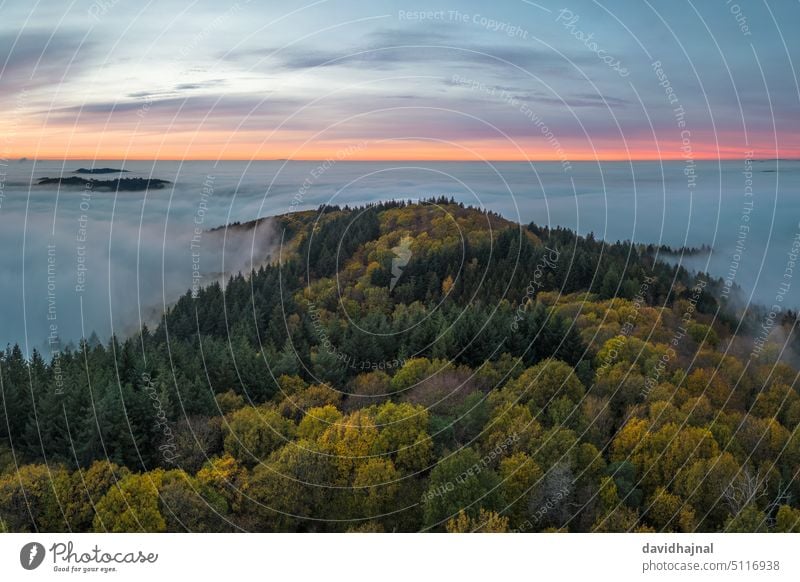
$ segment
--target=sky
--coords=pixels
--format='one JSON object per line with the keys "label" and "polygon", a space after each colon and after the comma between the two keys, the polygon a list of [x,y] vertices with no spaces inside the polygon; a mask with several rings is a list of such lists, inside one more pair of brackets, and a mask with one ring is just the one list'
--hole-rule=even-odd
{"label": "sky", "polygon": [[501,0],[496,2],[323,0],[310,2],[60,0],[0,2],[0,159],[131,159],[554,160],[566,163],[582,160],[761,158],[800,158],[800,89],[798,85],[800,1],[767,2],[751,0],[606,2]]}

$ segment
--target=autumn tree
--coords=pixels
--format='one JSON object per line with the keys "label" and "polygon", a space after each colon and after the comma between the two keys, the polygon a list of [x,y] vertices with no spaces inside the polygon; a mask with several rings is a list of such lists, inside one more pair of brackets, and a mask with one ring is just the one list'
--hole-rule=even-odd
{"label": "autumn tree", "polygon": [[0,516],[8,530],[14,532],[58,532],[67,530],[67,520],[65,508],[70,496],[70,478],[68,472],[62,467],[51,467],[36,464],[22,466],[16,471],[0,475]]}
{"label": "autumn tree", "polygon": [[224,438],[224,450],[246,466],[252,466],[267,458],[269,454],[287,442],[296,430],[295,424],[286,419],[271,407],[263,406],[256,408],[246,407],[233,412],[228,418],[226,425],[227,433]]}
{"label": "autumn tree", "polygon": [[165,532],[167,525],[159,505],[159,490],[165,473],[161,468],[144,474],[131,474],[125,477],[115,486],[110,488],[97,504],[92,529],[97,532],[129,533],[146,532]]}

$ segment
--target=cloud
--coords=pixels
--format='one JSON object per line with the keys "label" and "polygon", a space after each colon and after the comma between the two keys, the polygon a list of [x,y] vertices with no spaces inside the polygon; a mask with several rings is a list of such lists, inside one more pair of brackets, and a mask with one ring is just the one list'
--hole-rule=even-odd
{"label": "cloud", "polygon": [[366,35],[362,43],[336,50],[300,45],[231,51],[220,57],[230,61],[264,61],[269,68],[277,66],[285,70],[302,70],[325,67],[344,67],[379,70],[426,64],[451,65],[504,67],[508,66],[550,71],[555,70],[566,72],[572,69],[571,61],[581,66],[596,65],[596,60],[582,53],[577,53],[568,57],[570,61],[553,52],[527,45],[480,44],[442,31],[393,29],[383,29]]}
{"label": "cloud", "polygon": [[625,107],[631,104],[629,100],[622,98],[608,95],[581,93],[580,94],[566,95],[561,99],[553,97],[544,97],[529,95],[520,98],[534,102],[565,107],[579,108],[586,107],[597,107],[605,109],[609,107]]}
{"label": "cloud", "polygon": [[214,94],[178,97],[153,98],[151,93],[141,92],[142,98],[134,100],[93,102],[78,106],[70,106],[50,111],[49,123],[55,124],[72,125],[79,121],[84,127],[93,123],[105,125],[108,120],[146,125],[150,123],[175,122],[174,130],[185,124],[196,126],[203,122],[203,127],[212,128],[217,126],[233,130],[234,124],[246,118],[252,123],[277,124],[303,106],[304,100],[289,98],[274,98],[261,94]]}
{"label": "cloud", "polygon": [[226,79],[213,79],[211,80],[176,84],[171,88],[162,88],[147,90],[142,90],[129,93],[125,96],[131,99],[142,100],[150,102],[157,100],[163,100],[183,98],[182,95],[200,90],[215,88],[226,84]]}
{"label": "cloud", "polygon": [[50,33],[34,30],[25,30],[18,33],[0,32],[0,99],[23,90],[46,89],[57,89],[61,83],[70,81],[87,70],[92,61],[95,45],[82,41],[84,34],[78,31]]}
{"label": "cloud", "polygon": [[212,79],[210,80],[197,82],[177,84],[174,88],[175,91],[187,91],[211,88],[226,84],[226,79]]}

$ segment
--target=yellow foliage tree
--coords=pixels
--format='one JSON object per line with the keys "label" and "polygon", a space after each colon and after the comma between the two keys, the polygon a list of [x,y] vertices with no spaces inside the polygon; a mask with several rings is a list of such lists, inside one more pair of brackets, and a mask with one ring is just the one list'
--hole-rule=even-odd
{"label": "yellow foliage tree", "polygon": [[449,520],[446,524],[446,529],[448,533],[505,533],[509,532],[509,521],[507,517],[502,516],[496,512],[486,510],[481,508],[476,518],[470,518],[462,509],[457,516]]}

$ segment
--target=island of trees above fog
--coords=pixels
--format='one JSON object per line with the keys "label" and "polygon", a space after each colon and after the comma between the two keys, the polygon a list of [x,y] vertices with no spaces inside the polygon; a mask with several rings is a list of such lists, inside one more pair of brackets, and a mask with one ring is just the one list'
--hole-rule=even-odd
{"label": "island of trees above fog", "polygon": [[121,178],[108,180],[88,179],[75,176],[52,178],[46,177],[40,178],[36,185],[50,185],[75,186],[83,188],[89,188],[93,190],[118,191],[139,191],[157,189],[162,189],[171,182],[159,179],[131,178]]}
{"label": "island of trees above fog", "polygon": [[73,171],[73,173],[82,174],[101,174],[122,173],[126,173],[129,171],[124,169],[104,168],[80,168]]}
{"label": "island of trees above fog", "polygon": [[621,243],[609,244],[567,230],[517,225],[499,216],[442,200],[417,204],[394,202],[359,208],[332,207],[274,217],[269,224],[285,234],[281,262],[183,296],[154,328],[102,345],[95,337],[51,360],[36,352],[27,360],[16,345],[2,355],[3,418],[0,427],[0,528],[15,531],[570,531],[800,531],[800,398],[797,391],[796,339],[789,338],[796,314],[778,316],[770,337],[759,336],[765,312],[751,309],[743,319],[718,300],[722,283],[657,260],[658,248]]}

